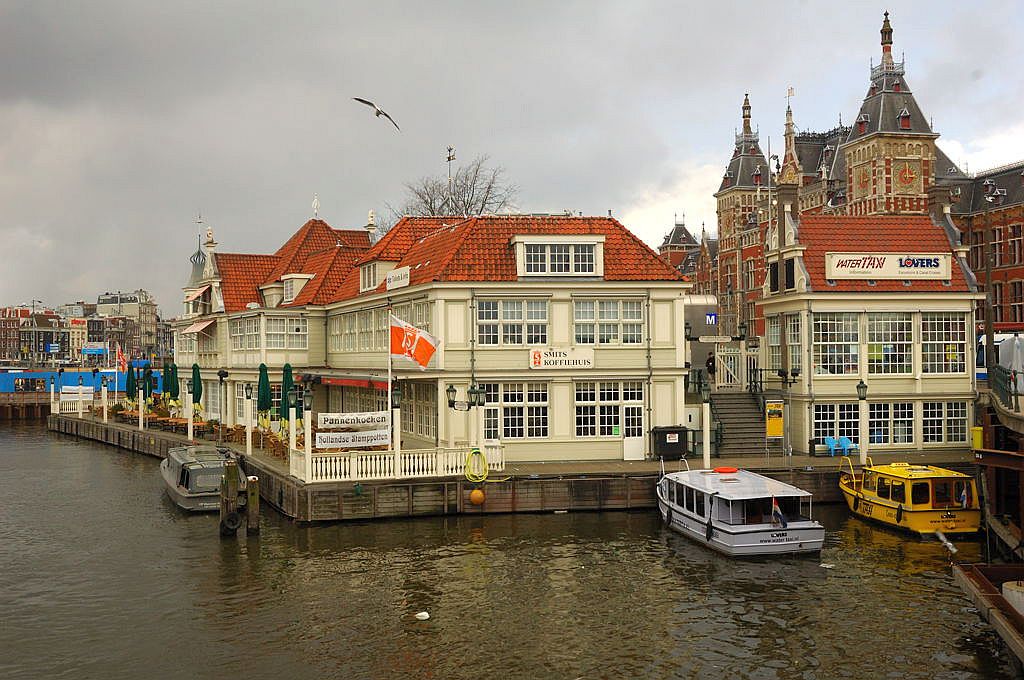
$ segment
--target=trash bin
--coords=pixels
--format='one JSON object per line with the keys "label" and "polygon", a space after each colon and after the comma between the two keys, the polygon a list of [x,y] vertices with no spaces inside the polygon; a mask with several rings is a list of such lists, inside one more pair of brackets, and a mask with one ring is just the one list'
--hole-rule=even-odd
{"label": "trash bin", "polygon": [[983,427],[975,426],[971,428],[971,433],[972,449],[980,449],[984,448]]}
{"label": "trash bin", "polygon": [[688,446],[689,440],[687,427],[678,425],[676,426],[657,426],[652,428],[653,450],[655,458],[661,458],[665,460],[679,460],[683,458],[689,453]]}

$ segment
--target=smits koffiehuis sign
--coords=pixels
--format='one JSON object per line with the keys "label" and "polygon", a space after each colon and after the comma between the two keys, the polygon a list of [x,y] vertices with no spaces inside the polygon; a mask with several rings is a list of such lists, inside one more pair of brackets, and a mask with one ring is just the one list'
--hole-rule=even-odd
{"label": "smits koffiehuis sign", "polygon": [[570,349],[550,348],[530,348],[529,353],[529,369],[563,369],[568,368],[589,369],[594,367],[594,350],[590,348],[574,348]]}
{"label": "smits koffiehuis sign", "polygon": [[908,280],[912,279],[947,280],[951,278],[951,255],[947,253],[908,253],[904,254],[890,253],[842,253],[828,252],[825,257],[826,279],[885,279]]}

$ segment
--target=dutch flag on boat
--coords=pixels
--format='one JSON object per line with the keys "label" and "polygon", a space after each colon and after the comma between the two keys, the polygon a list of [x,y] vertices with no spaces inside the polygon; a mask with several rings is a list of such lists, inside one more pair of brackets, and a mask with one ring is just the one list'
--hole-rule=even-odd
{"label": "dutch flag on boat", "polygon": [[787,528],[788,523],[786,518],[778,504],[777,499],[773,497],[772,500],[772,514],[773,522],[780,524],[782,528]]}
{"label": "dutch flag on boat", "polygon": [[966,484],[965,484],[962,490],[959,498],[959,502],[962,509],[966,509],[968,506],[968,498]]}

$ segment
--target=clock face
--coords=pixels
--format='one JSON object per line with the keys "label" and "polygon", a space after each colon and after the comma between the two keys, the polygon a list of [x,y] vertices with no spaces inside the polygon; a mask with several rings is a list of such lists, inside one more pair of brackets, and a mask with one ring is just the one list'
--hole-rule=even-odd
{"label": "clock face", "polygon": [[896,191],[900,193],[920,193],[921,189],[921,172],[917,162],[904,161],[895,165],[894,182]]}
{"label": "clock face", "polygon": [[854,171],[854,195],[859,198],[869,193],[871,185],[871,171],[866,165]]}

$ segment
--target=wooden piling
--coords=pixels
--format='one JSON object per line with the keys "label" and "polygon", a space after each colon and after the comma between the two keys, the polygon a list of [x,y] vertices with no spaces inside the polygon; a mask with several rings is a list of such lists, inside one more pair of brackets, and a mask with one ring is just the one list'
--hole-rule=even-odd
{"label": "wooden piling", "polygon": [[249,476],[247,479],[246,493],[247,497],[246,509],[247,527],[247,534],[252,535],[260,533],[260,501],[259,480],[259,476]]}
{"label": "wooden piling", "polygon": [[242,522],[238,507],[239,485],[239,474],[237,461],[228,458],[224,463],[224,471],[221,484],[220,513],[219,529],[222,537],[235,536]]}

